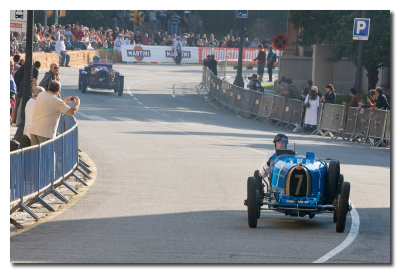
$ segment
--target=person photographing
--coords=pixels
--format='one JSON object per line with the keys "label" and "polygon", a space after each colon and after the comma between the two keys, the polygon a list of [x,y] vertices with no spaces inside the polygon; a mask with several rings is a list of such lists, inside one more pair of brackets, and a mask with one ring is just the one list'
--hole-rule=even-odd
{"label": "person photographing", "polygon": [[[32,118],[32,124],[30,129],[31,141],[31,145],[37,145],[55,137],[60,117],[62,113],[72,116],[78,111],[80,104],[80,100],[78,96],[73,97],[69,96],[62,100],[61,97],[61,84],[57,81],[54,80],[49,83],[48,91],[39,93],[34,106]],[[71,102],[75,103],[70,107],[66,104]]]}
{"label": "person photographing", "polygon": [[257,74],[253,74],[252,77],[247,78],[250,80],[247,85],[248,88],[255,91],[263,93],[264,89],[261,84],[260,80],[257,78]]}

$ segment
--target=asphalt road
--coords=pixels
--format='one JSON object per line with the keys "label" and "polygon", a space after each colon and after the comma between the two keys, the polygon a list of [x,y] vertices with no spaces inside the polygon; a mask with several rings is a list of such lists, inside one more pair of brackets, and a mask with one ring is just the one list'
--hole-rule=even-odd
{"label": "asphalt road", "polygon": [[[66,263],[311,263],[325,257],[326,263],[387,263],[391,262],[390,150],[358,144],[336,141],[316,136],[300,135],[286,132],[300,154],[313,150],[319,157],[339,158],[345,179],[351,183],[350,198],[355,208],[349,216],[344,234],[336,233],[331,214],[317,215],[314,219],[289,217],[273,212],[262,212],[257,229],[249,229],[247,223],[247,211],[242,201],[246,198],[246,181],[260,165],[265,154],[273,149],[272,138],[279,131],[276,127],[225,113],[209,104],[192,89],[183,88],[200,82],[202,66],[193,66],[120,64],[114,66],[125,75],[125,90],[122,98],[111,92],[89,91],[83,95],[77,88],[78,68],[62,68],[62,96],[79,95],[82,104],[79,113],[79,145],[97,165],[97,180],[71,208],[54,218],[27,231],[11,237],[11,261],[15,263],[35,262]],[[174,97],[172,93],[172,84],[177,84]]]}

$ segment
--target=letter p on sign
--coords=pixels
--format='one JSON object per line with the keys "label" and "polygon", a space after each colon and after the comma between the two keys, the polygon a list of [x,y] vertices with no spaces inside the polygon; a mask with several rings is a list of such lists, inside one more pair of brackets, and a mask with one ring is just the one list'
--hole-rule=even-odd
{"label": "letter p on sign", "polygon": [[356,18],[354,19],[353,34],[353,40],[368,40],[370,27],[370,19],[368,18]]}

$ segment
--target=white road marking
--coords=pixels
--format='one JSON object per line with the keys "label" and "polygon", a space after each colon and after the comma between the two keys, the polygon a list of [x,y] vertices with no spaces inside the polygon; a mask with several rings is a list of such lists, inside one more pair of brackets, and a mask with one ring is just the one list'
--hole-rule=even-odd
{"label": "white road marking", "polygon": [[360,223],[360,221],[358,213],[354,205],[352,203],[352,209],[350,213],[352,218],[352,225],[349,233],[346,238],[342,243],[320,258],[313,262],[314,263],[323,263],[327,261],[342,251],[346,248],[354,241],[358,234]]}
{"label": "white road marking", "polygon": [[90,119],[90,116],[83,114],[85,113],[80,112],[76,112],[77,115],[78,113],[78,115],[88,119]]}
{"label": "white road marking", "polygon": [[87,115],[81,112],[78,112],[76,113],[83,117],[91,120],[100,121],[108,121],[108,120],[98,116],[94,115]]}
{"label": "white road marking", "polygon": [[99,116],[94,115],[90,115],[92,116],[88,116],[93,120],[98,121],[108,121],[108,120]]}
{"label": "white road marking", "polygon": [[143,105],[143,103],[137,100],[137,102],[138,104]]}
{"label": "white road marking", "polygon": [[130,118],[124,117],[112,117],[114,118],[122,121],[131,122],[140,122],[138,121]]}

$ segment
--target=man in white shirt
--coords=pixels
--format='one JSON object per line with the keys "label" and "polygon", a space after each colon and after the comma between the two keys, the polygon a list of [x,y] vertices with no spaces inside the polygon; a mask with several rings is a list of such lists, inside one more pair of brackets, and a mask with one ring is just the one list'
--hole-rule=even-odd
{"label": "man in white shirt", "polygon": [[174,55],[176,64],[180,65],[181,63],[183,46],[182,45],[181,38],[179,35],[174,43]]}
{"label": "man in white shirt", "polygon": [[67,53],[65,43],[66,38],[62,35],[60,35],[60,38],[56,41],[55,48],[56,52],[60,55],[61,59],[61,61],[60,66],[64,66],[64,61],[66,67],[69,67],[70,55]]}
{"label": "man in white shirt", "polygon": [[114,44],[114,50],[120,51],[121,53],[121,47],[124,43],[124,39],[122,34],[118,34],[118,37],[115,39]]}
{"label": "man in white shirt", "polygon": [[30,128],[32,124],[32,119],[33,111],[37,96],[42,92],[46,92],[45,91],[44,87],[38,86],[34,88],[32,98],[30,98],[26,104],[25,109],[25,120],[24,135],[28,136],[29,138],[30,139],[31,139],[30,132]]}
{"label": "man in white shirt", "polygon": [[[61,101],[60,91],[61,93],[61,86],[60,82],[54,80],[49,83],[48,91],[40,93],[37,97],[35,105],[33,110],[32,123],[30,130],[31,140],[31,145],[37,145],[55,137],[61,113],[67,114],[72,116],[79,109],[80,101],[77,95],[73,98],[70,96]],[[70,108],[65,102],[72,102],[76,103]]]}

